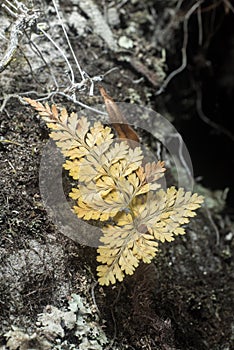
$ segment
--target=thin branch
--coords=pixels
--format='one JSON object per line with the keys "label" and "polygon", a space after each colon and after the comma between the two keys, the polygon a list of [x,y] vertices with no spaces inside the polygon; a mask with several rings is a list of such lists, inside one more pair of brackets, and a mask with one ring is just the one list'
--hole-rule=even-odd
{"label": "thin branch", "polygon": [[[84,77],[84,73],[80,66],[80,65],[77,59],[71,44],[66,31],[63,21],[59,13],[58,8],[56,4],[55,0],[52,0],[54,7],[56,11],[57,16],[59,20],[60,24],[62,28],[67,42],[70,50],[77,66],[82,79],[83,81]],[[73,77],[72,83],[75,84],[74,77]]]}
{"label": "thin branch", "polygon": [[199,31],[199,35],[198,42],[199,46],[202,46],[203,38],[203,32],[202,19],[201,10],[201,6],[199,6],[197,12],[198,27]]}
{"label": "thin branch", "polygon": [[200,88],[196,88],[197,95],[196,104],[197,112],[200,119],[211,127],[215,129],[224,134],[233,141],[234,141],[234,136],[231,132],[221,125],[215,122],[214,122],[207,117],[203,111],[202,106],[202,97],[201,90]]}
{"label": "thin branch", "polygon": [[176,133],[175,134],[171,133],[173,134],[169,134],[170,137],[177,138],[179,142],[179,158],[181,162],[181,163],[184,167],[184,170],[185,168],[187,174],[191,177],[192,175],[191,171],[183,155],[183,144],[184,146],[183,140],[180,134]]}
{"label": "thin branch", "polygon": [[233,12],[231,13],[234,13],[234,8],[231,4],[230,1],[226,0],[223,0],[228,9],[229,9]]}
{"label": "thin branch", "polygon": [[25,147],[23,145],[15,141],[10,140],[2,138],[1,136],[0,139],[0,143],[7,143],[16,145],[21,147]]}
{"label": "thin branch", "polygon": [[38,27],[40,30],[44,35],[55,47],[60,53],[66,62],[71,74],[71,81],[74,85],[75,78],[74,77],[74,73],[70,63],[68,59],[63,51],[55,42],[41,27],[39,24]]}
{"label": "thin branch", "polygon": [[24,49],[19,48],[21,49],[19,49],[27,63],[29,67],[30,71],[32,77],[38,85],[42,87],[42,85],[39,81],[36,76],[33,72],[33,68],[29,60],[25,54],[23,50]]}
{"label": "thin branch", "polygon": [[3,4],[0,6],[7,11],[12,17],[17,18],[17,14],[11,9],[7,6],[7,5]]}
{"label": "thin branch", "polygon": [[60,91],[56,91],[54,92],[50,92],[46,97],[37,99],[37,101],[41,101],[46,100],[50,98],[56,96],[54,95],[59,95],[64,97],[68,100],[73,102],[73,103],[78,105],[84,108],[92,111],[98,114],[105,115],[105,116],[109,115],[107,113],[94,108],[87,105],[77,100],[76,99],[76,98],[70,96]]}
{"label": "thin branch", "polygon": [[0,38],[6,41],[8,41],[8,40],[4,35],[0,33]]}
{"label": "thin branch", "polygon": [[[38,11],[32,11],[22,4],[15,1],[17,5],[16,9],[18,12],[14,12],[6,5],[2,3],[2,7],[7,11],[16,19],[13,24],[10,33],[10,38],[8,41],[8,45],[3,57],[0,61],[0,72],[4,71],[11,61],[17,49],[19,43],[26,29],[30,28],[31,29],[35,22],[38,18]],[[8,5],[8,0],[7,3]],[[15,9],[14,5],[13,6]]]}
{"label": "thin branch", "polygon": [[64,97],[68,100],[82,107],[83,108],[90,110],[98,114],[105,115],[103,116],[108,116],[108,114],[107,113],[89,106],[64,93],[64,92],[59,91],[55,91],[45,94],[40,94],[36,91],[32,90],[33,91],[28,91],[20,93],[14,94],[10,94],[2,98],[3,102],[0,108],[0,112],[1,112],[5,109],[6,105],[11,98],[17,98],[22,104],[26,103],[22,100],[21,96],[28,96],[32,94],[33,94],[39,97],[36,101],[43,101],[52,98],[57,95]]}
{"label": "thin branch", "polygon": [[27,36],[29,40],[29,45],[30,45],[32,50],[40,57],[45,64],[50,73],[53,80],[57,89],[59,88],[59,86],[57,82],[56,78],[51,68],[44,57],[42,53],[36,44]]}
{"label": "thin branch", "polygon": [[13,3],[8,0],[4,0],[5,4],[6,2],[9,7],[13,7],[15,11],[17,11],[17,7],[13,5]]}
{"label": "thin branch", "polygon": [[182,55],[182,61],[181,66],[169,74],[169,75],[160,88],[156,93],[156,95],[160,95],[165,89],[169,83],[174,77],[180,73],[186,68],[187,64],[187,54],[188,34],[188,23],[191,16],[202,3],[204,1],[198,1],[192,6],[185,16],[183,24],[184,37],[183,41],[182,50],[181,49]]}
{"label": "thin branch", "polygon": [[183,0],[178,0],[177,4],[175,10],[176,8],[176,12],[179,11],[183,2]]}
{"label": "thin branch", "polygon": [[208,218],[210,222],[214,229],[216,236],[216,245],[217,247],[220,243],[220,234],[218,228],[213,219],[210,211],[207,206],[208,205],[204,205],[205,210]]}

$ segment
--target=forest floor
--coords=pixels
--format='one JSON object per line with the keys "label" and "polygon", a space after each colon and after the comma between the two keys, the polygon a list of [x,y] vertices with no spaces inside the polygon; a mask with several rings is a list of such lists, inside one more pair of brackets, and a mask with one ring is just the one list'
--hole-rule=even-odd
{"label": "forest floor", "polygon": [[[96,249],[82,246],[62,233],[45,209],[40,193],[39,174],[42,154],[49,137],[46,126],[19,97],[43,98],[65,106],[70,112],[81,107],[68,101],[69,71],[61,54],[43,35],[32,33],[32,40],[36,43],[47,63],[43,61],[27,38],[23,37],[13,61],[0,75],[0,192],[0,349],[68,349],[124,349],[231,350],[234,345],[233,301],[234,265],[233,257],[234,229],[232,211],[225,206],[224,191],[210,191],[203,187],[196,189],[206,195],[206,204],[186,228],[187,234],[171,243],[160,245],[160,252],[150,265],[140,265],[135,274],[114,286],[100,287],[96,282]],[[181,57],[176,54],[181,44],[181,27],[184,23],[181,18],[194,6],[194,1],[177,9],[178,1],[157,1],[141,2],[137,0],[113,3],[103,8],[103,2],[99,0],[93,8],[93,1],[71,1],[61,1],[61,8],[72,45],[81,66],[91,77],[100,76],[111,70],[104,78],[102,83],[110,95],[117,101],[134,104],[157,110],[180,129],[181,122],[194,109],[194,97],[191,86],[187,86],[189,73],[185,79],[178,78],[177,83],[159,97],[156,93],[166,79],[167,66],[164,57],[164,50],[168,53],[170,62],[176,57],[172,66],[179,66]],[[47,30],[60,47],[64,49],[68,58],[72,60],[53,7],[43,1],[38,3],[44,14],[42,21],[48,26]],[[103,103],[96,83],[93,96],[89,96],[90,80],[85,85],[86,89],[77,91],[77,100],[91,107]],[[0,33],[9,36],[9,26],[14,20],[0,8]],[[157,152],[158,140],[142,131],[142,139],[153,152]],[[70,185],[68,176],[64,173],[65,193]],[[61,93],[53,94],[55,80]],[[174,100],[184,97],[183,108]],[[0,47],[0,56],[7,47],[7,43]],[[75,75],[78,83],[79,72],[76,67]],[[73,320],[74,313],[79,319]],[[194,8],[193,15],[199,7]]]}

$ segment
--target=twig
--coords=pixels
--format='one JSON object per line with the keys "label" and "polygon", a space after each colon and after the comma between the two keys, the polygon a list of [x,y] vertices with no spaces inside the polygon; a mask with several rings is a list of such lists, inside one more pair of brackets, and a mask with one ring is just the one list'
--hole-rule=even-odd
{"label": "twig", "polygon": [[204,0],[195,3],[186,14],[184,19],[183,26],[184,36],[183,43],[181,51],[182,55],[182,61],[181,66],[169,74],[169,75],[163,83],[159,90],[156,93],[156,95],[160,95],[165,89],[171,80],[185,69],[187,65],[187,54],[188,34],[188,22],[191,16],[195,11],[202,3]]}
{"label": "twig", "polygon": [[211,127],[215,129],[224,134],[233,141],[234,141],[234,136],[231,132],[221,125],[209,119],[204,113],[202,107],[202,97],[201,90],[200,88],[196,88],[197,95],[196,106],[198,115],[202,121],[209,125]]}
{"label": "twig", "polygon": [[29,40],[29,44],[31,47],[32,51],[36,53],[42,60],[45,64],[50,73],[55,85],[58,90],[59,86],[57,82],[56,78],[51,68],[44,57],[42,53],[36,44],[27,36],[28,40]]}
{"label": "twig", "polygon": [[179,142],[179,158],[181,162],[181,163],[184,167],[184,168],[189,176],[192,177],[193,174],[192,174],[190,169],[183,155],[183,147],[184,143],[182,138],[180,134],[176,133],[175,134],[171,133],[173,134],[169,134],[170,137],[177,138]]}
{"label": "twig", "polygon": [[91,294],[93,303],[95,306],[96,310],[99,315],[100,318],[101,316],[101,315],[100,311],[96,302],[95,293],[95,289],[98,284],[97,280],[92,286],[91,290]]}
{"label": "twig", "polygon": [[206,213],[210,222],[214,229],[216,236],[216,245],[217,247],[220,243],[220,236],[218,228],[213,219],[210,211],[206,205],[204,205],[204,207],[206,211]]}
{"label": "twig", "polygon": [[180,11],[181,6],[183,2],[183,0],[178,0],[177,4],[175,10],[176,8],[176,13],[179,9]]}
{"label": "twig", "polygon": [[117,327],[116,320],[114,315],[113,308],[111,308],[111,314],[114,326],[114,334],[110,343],[106,348],[105,350],[112,350],[117,334]]}
{"label": "twig", "polygon": [[34,94],[40,97],[35,101],[42,101],[47,100],[54,97],[54,96],[59,95],[66,98],[67,100],[71,101],[75,104],[79,105],[83,108],[90,110],[98,114],[100,114],[105,116],[109,115],[107,113],[89,106],[79,101],[65,93],[60,91],[56,91],[50,92],[46,94],[40,94],[36,91],[32,90],[32,91],[21,92],[16,94],[10,94],[6,96],[3,98],[3,102],[0,108],[0,112],[1,112],[5,109],[6,105],[11,98],[18,98],[21,103],[25,104],[25,103],[21,98],[21,96],[27,96],[31,94]]}
{"label": "twig", "polygon": [[75,81],[74,74],[73,70],[69,61],[67,57],[63,51],[50,36],[51,35],[48,35],[40,25],[39,23],[38,26],[38,27],[40,30],[44,35],[54,46],[60,53],[64,59],[70,71],[71,75],[71,79],[70,79],[72,83],[73,85]]}
{"label": "twig", "polygon": [[199,46],[202,46],[203,36],[203,30],[202,21],[201,10],[201,6],[199,6],[197,12],[198,27],[199,31],[199,35],[198,42]]}
{"label": "twig", "polygon": [[36,76],[33,72],[33,68],[29,60],[22,49],[21,48],[19,49],[27,63],[29,67],[31,74],[32,78],[34,79],[36,83],[42,87],[42,85],[39,81]]}
{"label": "twig", "polygon": [[19,42],[22,37],[24,32],[27,28],[31,28],[35,23],[38,17],[38,11],[35,10],[33,11],[29,9],[24,5],[15,1],[17,7],[10,3],[6,0],[7,4],[12,6],[17,12],[12,11],[7,5],[3,4],[1,5],[6,11],[10,13],[10,15],[16,19],[11,29],[10,35],[10,39],[8,42],[8,46],[4,54],[2,59],[0,61],[0,73],[5,70],[11,61],[17,49]]}
{"label": "twig", "polygon": [[5,96],[3,100],[3,102],[0,108],[0,112],[3,112],[4,108],[5,110],[6,105],[11,98],[16,98],[20,99],[20,98],[19,94],[10,94],[6,96]]}
{"label": "twig", "polygon": [[46,97],[41,98],[37,99],[37,101],[41,101],[46,100],[56,95],[59,95],[64,97],[70,101],[74,102],[73,103],[78,105],[86,109],[88,109],[98,114],[104,115],[107,116],[107,113],[91,107],[75,99],[75,98],[68,95],[63,92],[59,91],[53,91],[55,92],[50,92],[50,93],[46,95]]}
{"label": "twig", "polygon": [[15,11],[17,11],[17,7],[13,5],[13,3],[8,0],[4,0],[5,4],[6,2],[9,7],[13,7]]}
{"label": "twig", "polygon": [[[65,53],[47,32],[43,29],[42,25],[38,24],[37,27],[59,52],[62,56],[66,63],[70,72],[70,80],[72,85],[66,88],[64,92],[58,90],[62,87],[60,87],[54,74],[50,66],[46,61],[42,53],[35,43],[30,38],[26,33],[30,46],[39,56],[45,64],[49,71],[54,81],[56,87],[56,91],[49,92],[39,99],[40,100],[51,98],[57,95],[60,95],[84,108],[88,109],[96,113],[106,115],[106,113],[91,107],[77,100],[76,95],[76,90],[86,89],[87,85],[90,85],[89,91],[89,95],[93,97],[94,89],[94,84],[103,80],[106,75],[111,73],[116,67],[111,69],[102,75],[91,77],[85,72],[81,70],[79,63],[75,56],[74,52],[72,48],[61,17],[59,14],[58,7],[55,0],[53,2],[57,15],[72,54],[72,55],[81,74],[82,81],[78,83],[75,82],[75,77],[73,69],[68,58]],[[24,5],[16,0],[14,2],[16,6],[12,3],[11,4],[6,0],[6,5],[2,4],[8,9],[8,4],[12,5],[10,9],[11,15],[17,18],[12,29],[11,36],[6,52],[3,58],[0,62],[0,72],[4,70],[10,62],[17,48],[19,41],[23,35],[24,29],[30,28],[31,30],[33,24],[38,17],[37,11],[30,10]],[[9,99],[13,97],[19,98],[20,95],[26,95],[27,92],[23,93],[13,94],[5,97],[1,107],[0,106],[0,111],[3,111]],[[31,72],[33,71],[29,61],[28,62]],[[12,7],[16,12],[12,12]]]}
{"label": "twig", "polygon": [[[63,22],[59,13],[58,8],[56,4],[55,0],[52,0],[54,7],[56,11],[57,16],[59,20],[60,24],[62,28],[67,42],[70,50],[77,66],[82,79],[83,81],[84,77],[84,73],[80,66],[80,65],[77,59],[71,44],[69,39]],[[73,79],[72,81],[73,85],[75,82]],[[74,77],[73,78],[74,80]]]}
{"label": "twig", "polygon": [[234,7],[231,5],[230,1],[226,0],[223,0],[227,8],[230,9],[234,14]]}
{"label": "twig", "polygon": [[22,147],[24,146],[19,143],[15,141],[13,141],[6,139],[2,139],[0,136],[0,143],[8,143],[12,144]]}

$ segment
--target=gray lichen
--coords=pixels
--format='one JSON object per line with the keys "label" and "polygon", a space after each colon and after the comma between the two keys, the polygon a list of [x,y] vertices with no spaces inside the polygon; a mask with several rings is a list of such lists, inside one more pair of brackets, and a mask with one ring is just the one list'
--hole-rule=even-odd
{"label": "gray lichen", "polygon": [[36,323],[36,330],[33,334],[29,334],[25,331],[19,328],[12,326],[12,329],[5,333],[4,336],[7,341],[6,347],[4,347],[0,350],[10,349],[8,350],[29,350],[37,350],[41,349],[46,350],[48,349],[67,350],[77,349],[82,350],[102,350],[104,345],[108,343],[107,338],[102,328],[101,328],[98,316],[94,309],[90,307],[87,301],[79,295],[75,294],[72,294],[68,306],[65,310],[61,310],[53,306],[47,306],[44,311],[44,312],[38,315],[38,320]]}

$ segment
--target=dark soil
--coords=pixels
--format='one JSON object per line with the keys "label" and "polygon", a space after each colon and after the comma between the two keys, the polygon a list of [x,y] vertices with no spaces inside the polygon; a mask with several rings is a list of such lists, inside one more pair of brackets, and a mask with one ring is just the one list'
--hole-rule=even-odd
{"label": "dark soil", "polygon": [[[188,226],[186,236],[178,237],[173,243],[162,245],[160,253],[152,264],[140,266],[134,275],[113,287],[94,288],[95,299],[105,324],[105,332],[119,349],[231,350],[234,345],[233,321],[234,277],[233,247],[234,241],[233,206],[233,137],[231,129],[231,121],[234,108],[233,100],[234,82],[230,77],[234,70],[234,36],[230,29],[234,18],[232,10],[223,2],[204,1],[201,14],[203,23],[203,45],[197,46],[198,35],[197,16],[193,15],[189,24],[188,60],[186,69],[171,81],[160,96],[155,95],[163,81],[155,67],[155,59],[161,57],[161,48],[167,49],[167,75],[181,64],[180,52],[183,38],[182,17],[195,2],[182,0],[182,6],[177,15],[171,16],[178,1],[129,1],[119,9],[119,23],[110,27],[116,37],[128,35],[135,44],[133,48],[115,52],[91,29],[81,41],[75,28],[68,25],[69,34],[81,66],[92,76],[102,74],[115,66],[119,68],[106,76],[103,84],[110,95],[118,101],[140,104],[156,110],[171,119],[184,138],[192,159],[196,177],[202,177],[202,183],[213,190],[230,188],[226,206],[220,206],[213,192],[208,193],[210,206],[202,208]],[[96,277],[96,252],[94,248],[83,247],[62,234],[49,217],[42,202],[39,185],[39,173],[41,154],[49,136],[45,126],[31,109],[19,102],[18,98],[11,97],[0,113],[0,226],[0,348],[6,344],[5,334],[13,324],[30,333],[34,332],[37,316],[48,305],[63,307],[72,293],[90,293]],[[0,76],[0,96],[2,104],[6,95],[33,90],[37,92],[27,95],[35,99],[51,90],[51,76],[44,64],[39,58],[34,59],[26,39],[23,39],[15,60]],[[60,85],[68,86],[64,62],[50,43],[43,47]],[[50,7],[45,6],[45,17],[50,19],[52,33],[67,50],[62,35],[53,25],[55,17]],[[102,102],[96,85],[94,97],[88,97],[88,91],[79,92],[79,100],[91,106]],[[203,111],[215,125],[204,123],[196,109],[196,102],[201,93],[203,101]],[[72,110],[80,108],[61,96],[55,96],[54,101]],[[72,2],[63,1],[61,5],[67,20],[74,7]],[[23,55],[24,44],[26,48],[25,55],[36,64],[32,75]],[[8,18],[6,25],[12,21],[1,9],[0,19]],[[151,140],[151,149],[156,152],[155,141],[146,136],[147,141]],[[130,24],[135,25],[135,32],[126,31]],[[212,27],[209,27],[212,16],[216,16]],[[141,65],[134,63],[133,58],[139,61]],[[103,2],[98,1],[101,11]],[[69,181],[65,174],[65,184]],[[140,77],[145,78],[137,83]],[[161,69],[166,72],[166,66]]]}

